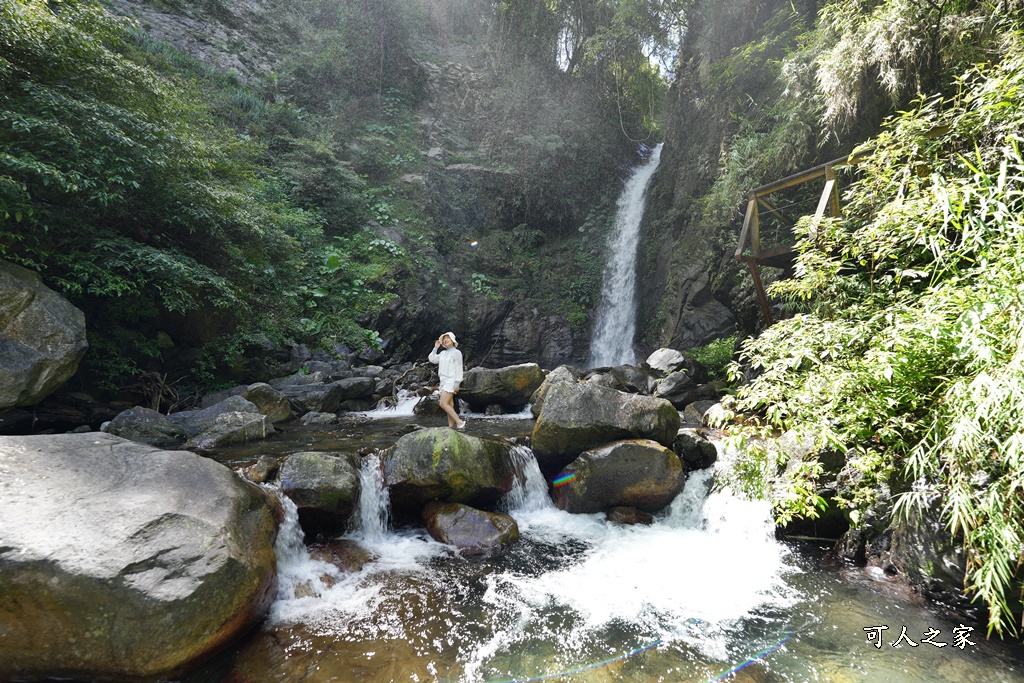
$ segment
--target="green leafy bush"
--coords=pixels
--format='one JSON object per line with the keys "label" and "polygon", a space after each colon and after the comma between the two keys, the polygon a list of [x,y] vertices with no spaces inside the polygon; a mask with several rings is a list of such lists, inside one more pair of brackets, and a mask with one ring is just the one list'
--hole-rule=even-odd
{"label": "green leafy bush", "polygon": [[[989,607],[989,631],[1015,631],[1011,609],[1024,543],[1024,511],[1019,490],[1024,480],[1024,442],[1019,421],[1024,412],[1024,194],[1024,160],[1021,149],[1024,120],[1024,38],[1009,31],[998,44],[1000,61],[973,68],[958,80],[951,96],[926,98],[893,119],[874,143],[874,155],[863,164],[861,180],[848,192],[846,216],[815,226],[803,221],[796,279],[775,283],[772,292],[797,304],[802,311],[743,344],[743,362],[761,373],[738,391],[734,408],[759,415],[766,428],[817,434],[820,446],[844,450],[852,466],[869,475],[859,480],[865,489],[894,471],[916,485],[899,499],[900,511],[915,509],[936,491],[942,498],[942,518],[967,551],[966,590]],[[855,496],[850,505],[862,505],[869,496]]]}

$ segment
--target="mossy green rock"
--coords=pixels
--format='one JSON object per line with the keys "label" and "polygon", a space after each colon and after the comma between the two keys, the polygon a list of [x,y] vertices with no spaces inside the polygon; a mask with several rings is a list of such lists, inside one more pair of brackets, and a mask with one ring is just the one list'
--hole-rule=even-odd
{"label": "mossy green rock", "polygon": [[548,472],[559,470],[584,451],[617,440],[632,438],[651,439],[665,446],[672,446],[680,425],[680,415],[671,403],[663,399],[626,393],[590,383],[559,381],[549,385],[545,391],[542,407],[532,434],[532,446],[541,467]]}
{"label": "mossy green rock", "polygon": [[558,508],[575,513],[598,513],[618,507],[628,507],[647,512],[656,512],[669,505],[683,488],[686,480],[681,460],[673,451],[651,440],[637,439],[616,442],[584,453],[566,467],[565,472],[574,475],[568,483],[555,488],[554,501]]}
{"label": "mossy green rock", "polygon": [[296,504],[301,525],[307,534],[322,532],[330,533],[343,530],[356,508],[360,494],[360,480],[358,467],[353,456],[340,453],[320,452],[300,452],[289,455],[280,468],[280,481],[282,492]]}
{"label": "mossy green rock", "polygon": [[276,592],[276,564],[273,546],[281,507],[275,497],[215,461],[182,451],[163,451],[106,433],[0,438],[0,681],[57,678],[81,680],[163,680],[180,674],[251,629],[264,615]]}
{"label": "mossy green rock", "polygon": [[437,501],[461,503],[483,508],[491,508],[513,487],[514,471],[509,454],[510,446],[504,442],[479,438],[448,428],[434,428],[421,430],[404,436],[382,458],[385,482],[389,490],[392,507],[397,510],[419,510],[426,502]]}

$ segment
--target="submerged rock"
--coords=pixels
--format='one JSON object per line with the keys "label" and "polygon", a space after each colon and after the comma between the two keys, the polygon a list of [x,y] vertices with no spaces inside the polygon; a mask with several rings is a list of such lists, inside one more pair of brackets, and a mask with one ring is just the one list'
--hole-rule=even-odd
{"label": "submerged rock", "polygon": [[360,493],[360,481],[358,468],[353,457],[339,453],[313,452],[301,452],[290,455],[281,466],[279,474],[281,489],[296,505],[303,530],[308,534],[341,532],[356,508]]}
{"label": "submerged rock", "polygon": [[50,394],[74,374],[87,348],[85,317],[82,312],[57,293],[45,286],[37,273],[0,259],[0,408],[34,405]]}
{"label": "submerged rock", "polygon": [[274,456],[266,455],[260,455],[256,462],[240,471],[240,474],[254,483],[261,484],[271,480],[277,474],[280,464],[280,460]]}
{"label": "submerged rock", "polygon": [[178,675],[250,629],[266,613],[276,591],[274,541],[280,510],[275,498],[217,462],[183,451],[164,451],[107,434],[0,437],[0,621],[0,680],[22,680],[55,677],[88,680],[156,680]]}
{"label": "submerged rock", "polygon": [[557,508],[575,513],[596,513],[619,507],[635,508],[647,512],[656,512],[667,506],[683,488],[686,479],[681,462],[675,453],[656,442],[644,438],[621,441],[585,452],[565,468],[564,473],[574,475],[568,482],[555,488],[553,497]]}
{"label": "submerged rock", "polygon": [[326,541],[314,543],[309,546],[308,551],[312,559],[329,563],[346,573],[358,572],[367,564],[376,560],[379,556],[368,549],[351,540],[345,539],[331,539]]}
{"label": "submerged rock", "polygon": [[419,510],[424,504],[435,500],[460,503],[486,508],[493,507],[512,487],[515,475],[509,454],[510,446],[505,442],[479,438],[448,428],[430,428],[402,436],[393,448],[382,455],[385,485],[389,488],[392,507],[397,510]]}
{"label": "submerged rock", "polygon": [[513,518],[505,514],[486,512],[463,504],[434,502],[428,504],[423,510],[422,516],[431,537],[442,543],[455,546],[464,555],[474,555],[489,556],[503,551],[512,543],[519,539],[518,525]]}
{"label": "submerged rock", "polygon": [[532,432],[532,447],[543,470],[556,471],[587,449],[625,438],[640,438],[651,439],[665,446],[671,446],[680,426],[679,412],[668,401],[651,397],[629,394],[593,384],[562,381],[549,386],[544,396],[543,407]]}
{"label": "submerged rock", "polygon": [[511,408],[522,408],[528,404],[533,393],[540,387],[544,380],[544,373],[536,363],[527,363],[498,369],[475,368],[466,372],[460,388],[459,396],[477,410],[481,410],[489,405],[496,404]]}
{"label": "submerged rock", "polygon": [[631,507],[617,506],[610,509],[606,512],[606,519],[611,523],[623,525],[651,525],[654,521],[653,515],[636,509]]}

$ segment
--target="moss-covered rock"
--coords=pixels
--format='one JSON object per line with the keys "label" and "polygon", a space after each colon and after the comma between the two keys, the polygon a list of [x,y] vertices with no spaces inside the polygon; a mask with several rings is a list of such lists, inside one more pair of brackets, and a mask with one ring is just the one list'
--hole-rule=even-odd
{"label": "moss-covered rock", "polygon": [[360,493],[359,472],[354,457],[338,453],[316,452],[301,452],[290,455],[280,467],[280,482],[283,493],[293,500],[297,506],[301,525],[307,534],[321,532],[332,533],[342,530],[356,508]]}
{"label": "moss-covered rock", "polygon": [[490,509],[513,487],[514,471],[509,455],[510,445],[500,441],[477,438],[449,428],[433,428],[418,431],[401,437],[393,448],[383,454],[382,461],[385,483],[389,490],[392,508],[398,512],[413,510],[417,512],[425,504],[431,501],[455,502]]}

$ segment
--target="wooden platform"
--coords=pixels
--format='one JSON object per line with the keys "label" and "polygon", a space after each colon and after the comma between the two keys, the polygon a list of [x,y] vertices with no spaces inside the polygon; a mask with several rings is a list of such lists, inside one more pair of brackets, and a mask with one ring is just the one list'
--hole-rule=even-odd
{"label": "wooden platform", "polygon": [[840,215],[839,195],[835,172],[836,168],[854,165],[871,154],[871,148],[853,152],[849,157],[840,158],[754,189],[750,192],[745,216],[734,258],[747,264],[750,271],[766,323],[770,326],[774,322],[765,290],[762,282],[760,268],[764,266],[782,269],[786,277],[791,276],[796,256],[796,243],[761,249],[761,230],[760,213],[763,211],[785,220],[785,216],[771,202],[769,195],[824,176],[825,182],[812,222],[812,235],[827,210],[832,217]]}

